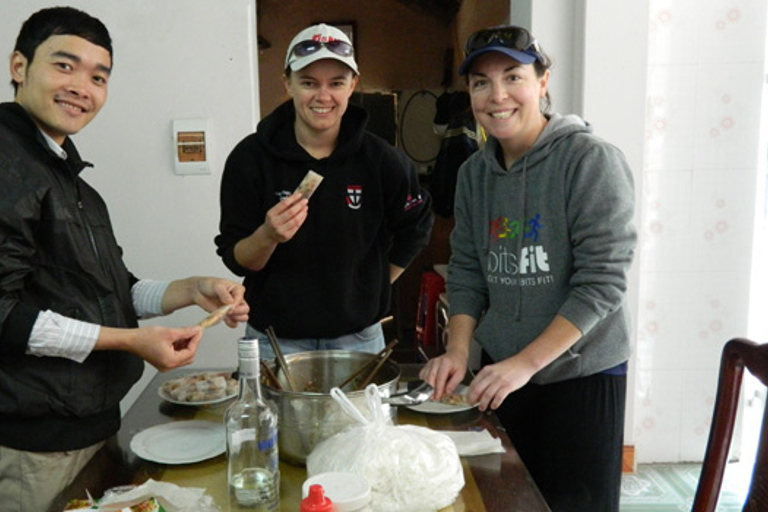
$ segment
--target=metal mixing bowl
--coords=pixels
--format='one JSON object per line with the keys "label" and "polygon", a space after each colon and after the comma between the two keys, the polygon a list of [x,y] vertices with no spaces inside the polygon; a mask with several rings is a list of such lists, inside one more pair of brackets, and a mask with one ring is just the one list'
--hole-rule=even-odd
{"label": "metal mixing bowl", "polygon": [[[330,395],[330,390],[344,382],[348,377],[373,358],[374,354],[341,350],[329,350],[286,354],[285,360],[299,391],[291,392],[284,375],[279,371],[276,363],[269,365],[280,381],[282,390],[267,385],[262,378],[262,387],[266,398],[273,401],[277,405],[279,425],[278,430],[279,453],[282,460],[293,464],[304,465],[309,454],[318,443],[347,427],[358,423],[346,413],[342,409]],[[381,367],[372,382],[378,386],[383,397],[396,393],[401,373],[400,366],[388,359]],[[363,389],[358,389],[359,383],[354,382],[342,389],[351,402],[368,418],[369,412]],[[396,424],[397,408],[382,404],[385,411]]]}

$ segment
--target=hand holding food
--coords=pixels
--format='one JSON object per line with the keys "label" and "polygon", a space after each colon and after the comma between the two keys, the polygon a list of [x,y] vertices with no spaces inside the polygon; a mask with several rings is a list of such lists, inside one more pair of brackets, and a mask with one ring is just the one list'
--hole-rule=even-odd
{"label": "hand holding food", "polygon": [[298,191],[279,201],[271,208],[267,212],[264,223],[257,231],[262,230],[266,237],[276,243],[283,243],[291,240],[306,219],[308,214],[308,202]]}
{"label": "hand holding food", "polygon": [[217,324],[222,320],[232,307],[232,305],[228,304],[217,309],[210,313],[208,316],[198,323],[199,326],[204,329],[213,326]]}

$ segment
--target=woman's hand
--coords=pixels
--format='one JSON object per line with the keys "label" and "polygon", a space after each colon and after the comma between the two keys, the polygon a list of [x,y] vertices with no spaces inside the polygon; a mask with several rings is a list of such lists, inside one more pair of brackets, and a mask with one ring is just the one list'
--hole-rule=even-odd
{"label": "woman's hand", "polygon": [[301,193],[295,193],[280,201],[268,211],[262,224],[250,235],[237,242],[233,250],[235,259],[240,265],[254,271],[259,271],[263,269],[280,243],[284,243],[292,239],[304,223],[308,215],[308,200],[302,197]]}
{"label": "woman's hand", "polygon": [[458,351],[450,351],[442,355],[429,360],[419,374],[420,378],[434,387],[435,390],[432,399],[438,401],[442,398],[445,393],[452,393],[455,388],[461,383],[465,375],[467,364],[467,357]]}
{"label": "woman's hand", "polygon": [[428,361],[420,373],[420,377],[435,388],[433,400],[440,400],[445,393],[452,393],[464,378],[467,369],[471,339],[477,322],[473,317],[465,314],[458,314],[450,317],[448,326],[450,334],[445,354]]}
{"label": "woman's hand", "polygon": [[533,375],[549,364],[575,344],[582,336],[581,332],[572,322],[557,314],[550,323],[535,339],[516,355],[496,363],[483,367],[473,380],[469,388],[468,399],[471,403],[477,403],[480,410],[497,409],[509,394],[519,389],[529,382]]}
{"label": "woman's hand", "polygon": [[509,394],[527,384],[535,373],[536,369],[526,364],[521,358],[514,356],[500,362],[484,366],[476,375],[470,385],[467,396],[469,403],[476,404],[481,411],[491,408],[495,410],[499,407]]}
{"label": "woman's hand", "polygon": [[268,211],[262,228],[266,236],[276,243],[283,243],[293,238],[306,219],[308,214],[308,200],[304,198],[300,193],[295,193],[279,202]]}

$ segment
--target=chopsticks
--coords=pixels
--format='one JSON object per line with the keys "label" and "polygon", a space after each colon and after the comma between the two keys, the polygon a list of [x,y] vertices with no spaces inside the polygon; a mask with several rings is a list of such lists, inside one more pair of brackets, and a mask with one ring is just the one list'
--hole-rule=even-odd
{"label": "chopsticks", "polygon": [[383,349],[370,360],[364,364],[337,387],[342,389],[356,378],[363,374],[370,367],[375,364],[374,368],[364,380],[359,389],[361,389],[368,385],[372,379],[386,360],[391,355],[394,346],[398,343],[398,339],[394,339]]}
{"label": "chopsticks", "polygon": [[289,370],[287,363],[281,350],[273,328],[270,326],[265,330],[273,350],[277,358],[280,367],[284,373],[289,386],[290,391],[296,392],[298,389],[292,375]]}
{"label": "chopsticks", "polygon": [[268,381],[270,381],[272,386],[277,389],[282,389],[282,386],[274,373],[267,363],[263,360],[261,360],[260,363],[262,370]]}
{"label": "chopsticks", "polygon": [[377,364],[366,378],[360,385],[360,389],[364,389],[370,383],[381,367],[391,355],[393,351],[393,347],[397,342],[397,340],[393,340],[392,345],[380,358]]}

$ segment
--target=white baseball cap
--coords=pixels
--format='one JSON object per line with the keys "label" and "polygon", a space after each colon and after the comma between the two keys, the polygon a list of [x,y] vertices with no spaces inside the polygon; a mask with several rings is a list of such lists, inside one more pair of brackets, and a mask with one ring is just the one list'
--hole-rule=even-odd
{"label": "white baseball cap", "polygon": [[307,28],[303,30],[293,38],[288,48],[285,61],[285,69],[289,68],[293,71],[297,71],[320,59],[332,59],[342,62],[352,69],[355,74],[359,75],[357,64],[354,57],[354,50],[350,40],[345,33],[338,28],[321,23]]}

